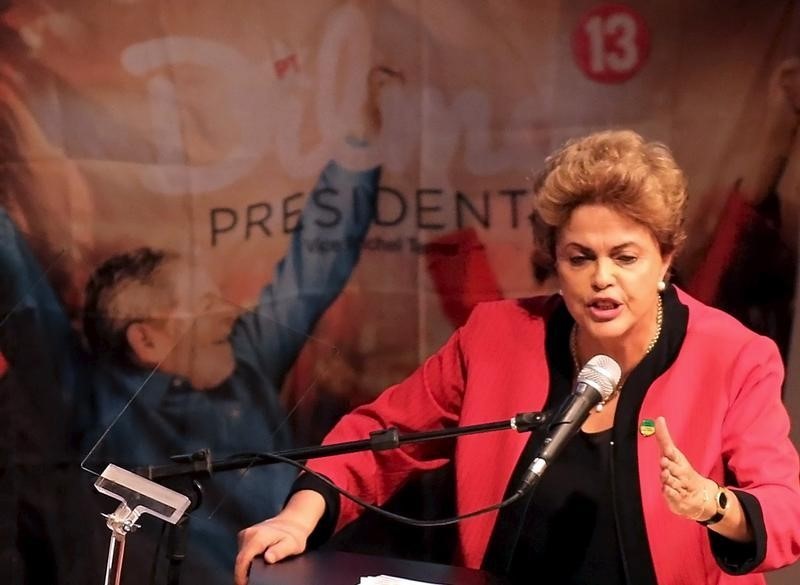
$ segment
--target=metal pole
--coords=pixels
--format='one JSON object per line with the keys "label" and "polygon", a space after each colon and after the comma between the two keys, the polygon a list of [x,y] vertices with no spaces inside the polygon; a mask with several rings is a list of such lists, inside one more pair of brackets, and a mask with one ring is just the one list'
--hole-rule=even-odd
{"label": "metal pole", "polygon": [[105,575],[104,585],[120,585],[121,581],[121,575],[125,546],[125,537],[114,533],[110,536],[109,550]]}

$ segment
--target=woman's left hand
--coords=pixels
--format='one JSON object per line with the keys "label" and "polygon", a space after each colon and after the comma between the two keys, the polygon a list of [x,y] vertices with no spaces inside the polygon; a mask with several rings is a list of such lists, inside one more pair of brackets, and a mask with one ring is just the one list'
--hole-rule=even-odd
{"label": "woman's left hand", "polygon": [[703,520],[713,515],[715,507],[712,500],[718,486],[713,481],[696,472],[685,456],[675,445],[669,433],[664,417],[658,417],[656,421],[655,434],[662,452],[662,456],[660,460],[662,492],[669,508],[675,514],[694,520]]}

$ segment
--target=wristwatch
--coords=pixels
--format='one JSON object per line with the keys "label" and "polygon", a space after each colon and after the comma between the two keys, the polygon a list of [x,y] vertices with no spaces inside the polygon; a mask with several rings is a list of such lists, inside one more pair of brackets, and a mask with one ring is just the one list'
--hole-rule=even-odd
{"label": "wristwatch", "polygon": [[721,520],[722,520],[727,510],[729,504],[730,498],[728,491],[725,487],[719,486],[718,487],[714,500],[716,507],[715,513],[709,518],[705,520],[698,520],[698,523],[704,526],[709,526],[715,524]]}

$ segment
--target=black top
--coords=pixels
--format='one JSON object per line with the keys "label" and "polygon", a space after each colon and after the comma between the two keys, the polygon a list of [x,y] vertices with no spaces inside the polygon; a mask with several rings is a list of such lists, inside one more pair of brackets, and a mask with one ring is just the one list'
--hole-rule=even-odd
{"label": "black top", "polygon": [[[573,585],[596,583],[615,585],[624,583],[612,505],[609,465],[612,447],[611,442],[612,434],[611,429],[598,433],[579,432],[566,446],[557,460],[550,465],[537,487],[524,504],[523,518],[509,572],[512,583],[561,583]],[[518,464],[524,469],[534,457],[532,440],[528,442]]]}

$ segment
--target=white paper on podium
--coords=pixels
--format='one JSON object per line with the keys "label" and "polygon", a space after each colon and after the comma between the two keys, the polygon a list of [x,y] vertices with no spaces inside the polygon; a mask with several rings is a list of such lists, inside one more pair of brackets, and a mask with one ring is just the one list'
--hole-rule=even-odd
{"label": "white paper on podium", "polygon": [[366,576],[361,578],[358,585],[437,585],[432,583],[406,579],[402,578],[383,575],[378,576]]}

